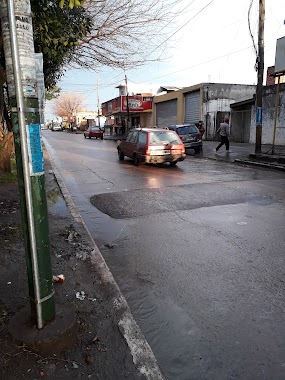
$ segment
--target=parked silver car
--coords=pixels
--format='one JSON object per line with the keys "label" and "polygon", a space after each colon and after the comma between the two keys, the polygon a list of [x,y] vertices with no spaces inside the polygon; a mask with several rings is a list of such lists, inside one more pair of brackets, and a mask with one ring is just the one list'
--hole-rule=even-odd
{"label": "parked silver car", "polygon": [[63,129],[61,124],[59,123],[53,123],[51,129],[53,131],[62,131]]}

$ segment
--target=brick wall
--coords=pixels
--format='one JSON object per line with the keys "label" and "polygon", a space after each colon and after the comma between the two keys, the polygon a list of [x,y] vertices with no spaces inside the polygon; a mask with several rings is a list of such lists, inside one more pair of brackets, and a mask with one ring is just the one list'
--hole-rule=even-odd
{"label": "brick wall", "polygon": [[272,67],[268,67],[267,72],[266,82],[266,86],[274,85],[275,83],[275,77],[270,75],[273,74],[274,74],[275,66],[270,66]]}

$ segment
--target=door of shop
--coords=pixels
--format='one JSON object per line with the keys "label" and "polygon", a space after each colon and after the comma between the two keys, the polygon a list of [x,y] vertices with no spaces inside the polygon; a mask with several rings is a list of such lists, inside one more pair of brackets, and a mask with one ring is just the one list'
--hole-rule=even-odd
{"label": "door of shop", "polygon": [[175,125],[177,122],[177,99],[173,99],[175,100],[171,100],[159,103],[156,103],[156,126],[159,127],[166,127],[173,124]]}
{"label": "door of shop", "polygon": [[132,116],[132,120],[131,123],[132,127],[136,127],[140,126],[140,116],[135,115],[137,116]]}
{"label": "door of shop", "polygon": [[200,90],[192,92],[185,94],[184,100],[185,99],[184,124],[193,123],[197,123],[200,119]]}

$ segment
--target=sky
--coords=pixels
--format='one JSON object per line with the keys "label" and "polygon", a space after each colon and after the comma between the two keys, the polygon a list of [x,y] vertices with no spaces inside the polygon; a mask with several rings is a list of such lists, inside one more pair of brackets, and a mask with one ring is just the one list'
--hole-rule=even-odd
{"label": "sky", "polygon": [[[158,60],[154,62],[150,62],[140,67],[126,72],[129,92],[155,92],[161,86],[169,86],[186,87],[203,82],[234,83],[241,84],[256,84],[257,75],[254,67],[256,56],[249,32],[248,21],[248,11],[251,0],[181,0],[179,8],[185,10],[172,20],[171,31],[157,50],[152,52],[149,56]],[[276,39],[285,36],[285,13],[284,0],[265,0],[265,70],[269,67],[275,64]],[[95,72],[80,69],[72,70],[68,69],[66,74],[58,84],[64,92],[77,92],[82,94],[84,98],[84,109],[89,110],[97,110],[97,77]],[[99,99],[100,103],[104,102],[118,96],[118,90],[116,86],[124,82],[125,74],[122,69],[113,69],[100,66],[98,75],[99,91]],[[257,47],[258,23],[258,8],[259,0],[253,0],[250,21],[252,31]],[[53,117],[53,102],[47,102],[46,111],[47,117]]]}

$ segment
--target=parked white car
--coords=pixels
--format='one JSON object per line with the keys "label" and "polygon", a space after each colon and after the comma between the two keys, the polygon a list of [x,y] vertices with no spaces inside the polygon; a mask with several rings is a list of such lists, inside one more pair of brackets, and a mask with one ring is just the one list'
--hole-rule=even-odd
{"label": "parked white car", "polygon": [[58,123],[54,123],[51,128],[52,131],[61,131],[63,130],[62,125]]}

